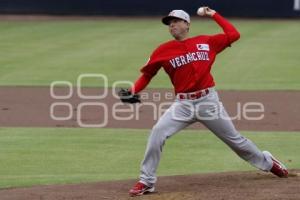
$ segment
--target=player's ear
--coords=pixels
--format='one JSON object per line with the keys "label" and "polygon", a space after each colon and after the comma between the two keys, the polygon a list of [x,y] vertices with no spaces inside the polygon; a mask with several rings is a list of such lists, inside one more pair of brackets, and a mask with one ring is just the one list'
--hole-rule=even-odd
{"label": "player's ear", "polygon": [[189,32],[190,27],[190,23],[186,22],[185,22],[187,25],[187,31]]}

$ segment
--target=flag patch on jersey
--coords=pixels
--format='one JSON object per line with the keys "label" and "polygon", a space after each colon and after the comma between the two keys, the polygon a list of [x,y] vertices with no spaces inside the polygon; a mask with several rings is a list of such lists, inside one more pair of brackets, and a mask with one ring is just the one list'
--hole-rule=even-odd
{"label": "flag patch on jersey", "polygon": [[209,51],[209,45],[207,44],[197,44],[197,49],[200,50],[205,51]]}

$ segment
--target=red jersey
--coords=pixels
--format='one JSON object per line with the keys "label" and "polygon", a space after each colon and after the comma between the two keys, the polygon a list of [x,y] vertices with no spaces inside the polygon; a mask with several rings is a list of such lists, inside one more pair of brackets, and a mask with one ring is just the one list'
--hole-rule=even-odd
{"label": "red jersey", "polygon": [[182,41],[174,40],[165,43],[159,46],[152,54],[146,65],[141,69],[142,75],[136,82],[134,86],[135,87],[130,89],[135,93],[137,93],[146,87],[146,86],[156,74],[160,68],[163,68],[168,75],[174,87],[176,93],[183,93],[192,92],[214,86],[215,85],[214,80],[211,74],[211,68],[215,60],[217,54],[219,53],[240,37],[239,32],[226,20],[220,15],[217,13],[212,17],[223,29],[224,33],[215,35],[202,35],[186,39]]}

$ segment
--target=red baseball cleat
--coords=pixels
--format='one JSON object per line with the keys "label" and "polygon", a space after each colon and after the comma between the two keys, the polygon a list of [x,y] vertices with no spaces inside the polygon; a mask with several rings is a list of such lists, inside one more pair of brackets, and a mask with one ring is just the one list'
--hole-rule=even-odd
{"label": "red baseball cleat", "polygon": [[150,193],[154,192],[155,189],[154,186],[150,187],[140,182],[138,182],[138,184],[137,182],[135,186],[134,184],[134,186],[129,192],[130,196],[137,196],[142,195],[146,193]]}
{"label": "red baseball cleat", "polygon": [[278,160],[273,157],[271,153],[267,152],[264,152],[270,155],[272,159],[273,163],[273,165],[270,171],[271,172],[275,175],[281,178],[287,178],[288,176],[288,171],[286,167]]}
{"label": "red baseball cleat", "polygon": [[271,170],[270,171],[275,175],[281,178],[287,178],[288,176],[288,171],[286,167],[280,162],[272,157],[273,162],[273,166]]}

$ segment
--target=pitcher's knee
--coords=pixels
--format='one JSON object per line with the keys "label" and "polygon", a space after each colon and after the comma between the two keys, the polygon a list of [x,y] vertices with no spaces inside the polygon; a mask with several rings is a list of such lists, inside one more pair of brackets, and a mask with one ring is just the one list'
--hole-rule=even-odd
{"label": "pitcher's knee", "polygon": [[225,142],[234,150],[237,151],[247,151],[249,144],[250,143],[252,142],[246,138],[242,136],[238,136],[238,137],[231,138]]}
{"label": "pitcher's knee", "polygon": [[241,135],[237,132],[233,134],[231,131],[230,133],[226,134],[225,132],[223,136],[222,134],[220,138],[227,144],[231,147],[238,147],[242,145],[247,142],[247,138],[245,138],[245,137]]}
{"label": "pitcher's knee", "polygon": [[151,134],[149,139],[152,146],[157,146],[155,147],[162,146],[165,142],[165,141],[168,137],[168,133],[167,135],[166,130],[162,130],[160,127],[160,126],[155,125],[152,129]]}
{"label": "pitcher's knee", "polygon": [[152,132],[159,132],[166,131],[171,128],[167,125],[168,124],[163,123],[160,121],[154,125],[152,129]]}

